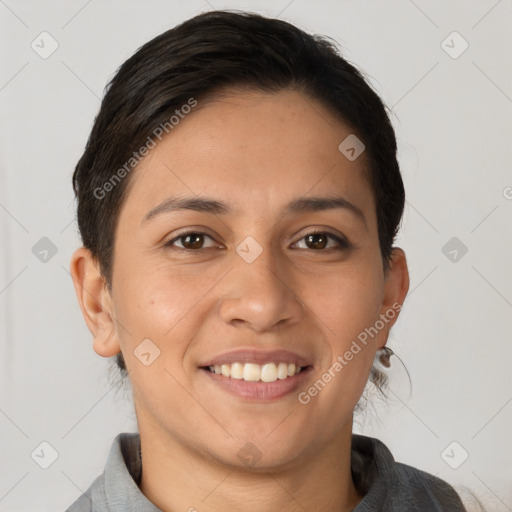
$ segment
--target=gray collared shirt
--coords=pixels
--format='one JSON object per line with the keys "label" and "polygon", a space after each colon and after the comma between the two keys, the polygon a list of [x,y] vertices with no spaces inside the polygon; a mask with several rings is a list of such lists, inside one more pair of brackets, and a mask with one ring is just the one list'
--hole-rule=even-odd
{"label": "gray collared shirt", "polygon": [[[416,512],[466,512],[460,498],[451,486],[439,478],[407,465],[396,462],[388,448],[379,440],[365,436],[352,434],[351,459],[352,476],[357,489],[365,496],[352,512],[393,512],[397,511]],[[140,448],[140,438],[138,433],[120,433],[114,440],[107,461],[104,472],[96,478],[87,491],[81,495],[65,512],[163,512],[146,498],[139,488],[142,471]]]}

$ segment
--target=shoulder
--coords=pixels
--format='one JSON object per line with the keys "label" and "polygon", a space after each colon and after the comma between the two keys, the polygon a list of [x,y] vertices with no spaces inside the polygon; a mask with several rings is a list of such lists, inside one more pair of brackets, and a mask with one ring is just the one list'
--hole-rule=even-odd
{"label": "shoulder", "polygon": [[451,485],[445,481],[433,475],[421,470],[402,463],[395,463],[395,468],[397,487],[404,503],[417,504],[419,503],[431,506],[429,510],[450,511],[464,511],[465,509],[459,496]]}
{"label": "shoulder", "polygon": [[65,512],[91,512],[99,510],[110,510],[107,507],[107,501],[105,489],[105,484],[104,473],[95,479],[86,492],[81,495]]}
{"label": "shoulder", "polygon": [[461,500],[451,485],[439,478],[424,471],[396,461],[384,443],[374,438],[354,434],[352,438],[352,473],[355,485],[364,497],[354,512],[362,512],[377,510],[384,512],[399,510],[415,511],[422,512],[426,510],[434,512],[448,511],[453,512],[466,512]]}
{"label": "shoulder", "polygon": [[[128,433],[121,433],[116,436],[112,443],[103,473],[95,479],[89,487],[65,512],[96,512],[100,510],[104,512],[111,510],[110,503],[112,494],[122,487],[129,478],[129,470],[132,469],[131,464],[134,460],[134,465],[136,466],[137,459],[134,454],[138,454],[139,438],[138,434]],[[141,469],[135,466],[134,470],[139,470]]]}

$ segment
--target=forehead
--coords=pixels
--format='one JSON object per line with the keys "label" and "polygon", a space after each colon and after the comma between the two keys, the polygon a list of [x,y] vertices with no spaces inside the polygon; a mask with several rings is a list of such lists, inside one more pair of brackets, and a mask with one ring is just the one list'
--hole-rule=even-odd
{"label": "forehead", "polygon": [[328,109],[315,100],[295,91],[284,90],[277,93],[265,93],[250,91],[226,91],[198,104],[191,113],[184,117],[172,130],[140,163],[131,177],[125,206],[130,209],[147,208],[171,195],[205,195],[219,197],[235,205],[240,213],[246,205],[269,210],[299,196],[340,193],[347,195],[353,202],[370,203],[372,194],[366,175],[366,161],[364,153],[354,161],[350,161],[339,151],[339,145],[353,132]]}

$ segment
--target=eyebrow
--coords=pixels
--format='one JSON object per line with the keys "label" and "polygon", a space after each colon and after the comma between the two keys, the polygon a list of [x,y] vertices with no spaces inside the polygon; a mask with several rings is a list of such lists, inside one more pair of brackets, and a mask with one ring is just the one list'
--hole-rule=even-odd
{"label": "eyebrow", "polygon": [[[183,197],[179,198],[168,198],[148,212],[144,217],[141,223],[142,225],[161,214],[174,211],[183,210],[190,210],[218,215],[226,215],[234,213],[233,208],[227,203],[208,197]],[[341,196],[335,196],[331,197],[304,197],[293,200],[284,207],[283,215],[285,215],[334,209],[344,209],[350,212],[359,218],[366,225],[366,219],[361,209]]]}

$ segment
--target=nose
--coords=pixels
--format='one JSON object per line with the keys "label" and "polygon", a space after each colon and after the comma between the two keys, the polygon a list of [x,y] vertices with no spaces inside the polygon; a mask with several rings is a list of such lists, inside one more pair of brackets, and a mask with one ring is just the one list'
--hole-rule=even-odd
{"label": "nose", "polygon": [[293,280],[290,272],[286,272],[283,262],[278,262],[276,257],[272,255],[272,251],[267,247],[256,260],[250,264],[235,254],[235,266],[228,276],[229,281],[225,283],[226,293],[220,308],[220,316],[225,323],[236,326],[244,325],[257,332],[262,332],[295,324],[299,322],[303,316],[304,308],[302,301],[293,287]]}

